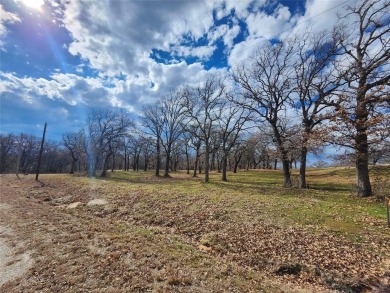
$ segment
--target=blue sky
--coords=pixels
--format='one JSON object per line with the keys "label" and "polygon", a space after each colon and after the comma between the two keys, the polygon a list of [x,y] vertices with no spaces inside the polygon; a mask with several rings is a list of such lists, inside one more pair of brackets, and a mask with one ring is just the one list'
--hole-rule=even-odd
{"label": "blue sky", "polygon": [[44,122],[49,122],[47,135],[50,139],[60,140],[63,132],[80,130],[85,120],[85,116],[91,108],[122,107],[134,114],[138,113],[143,104],[152,102],[171,89],[187,83],[196,83],[209,72],[226,72],[232,66],[248,58],[261,44],[283,36],[308,29],[315,30],[330,28],[337,19],[336,13],[342,11],[345,1],[333,0],[288,1],[248,0],[181,1],[171,0],[68,1],[62,0],[0,0],[0,89],[1,99],[0,133],[26,133],[41,135]]}

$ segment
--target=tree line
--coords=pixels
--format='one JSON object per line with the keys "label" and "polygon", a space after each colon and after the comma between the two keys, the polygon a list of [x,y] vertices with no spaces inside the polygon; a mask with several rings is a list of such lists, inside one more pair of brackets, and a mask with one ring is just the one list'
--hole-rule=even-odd
{"label": "tree line", "polygon": [[[227,169],[236,172],[238,168],[276,168],[278,162],[282,166],[285,187],[291,186],[291,167],[299,163],[299,188],[306,188],[307,153],[321,152],[324,146],[329,144],[341,146],[347,150],[344,156],[355,163],[357,178],[357,195],[368,196],[372,194],[369,176],[369,163],[389,162],[390,114],[389,84],[390,80],[390,1],[371,0],[347,8],[348,24],[341,18],[333,30],[314,33],[310,31],[262,45],[249,59],[233,67],[227,75],[209,74],[195,85],[181,85],[160,98],[156,103],[144,105],[136,124],[124,110],[92,111],[80,132],[64,134],[62,145],[47,142],[43,162],[43,170],[47,172],[63,172],[66,168],[72,173],[76,170],[86,170],[89,176],[97,176],[97,169],[104,178],[109,169],[138,170],[154,169],[157,176],[169,176],[169,172],[181,169],[192,170],[194,177],[203,171],[205,183],[209,181],[209,171],[219,170],[223,181],[227,181]],[[24,173],[34,167],[34,138],[27,135],[16,135],[1,136],[1,172],[9,171],[17,160]]]}

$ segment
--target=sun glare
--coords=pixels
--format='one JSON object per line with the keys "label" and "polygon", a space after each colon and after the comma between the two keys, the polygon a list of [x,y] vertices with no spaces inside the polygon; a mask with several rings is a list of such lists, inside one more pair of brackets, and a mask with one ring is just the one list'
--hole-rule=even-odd
{"label": "sun glare", "polygon": [[22,0],[23,4],[31,8],[38,9],[40,9],[43,4],[44,4],[44,0]]}

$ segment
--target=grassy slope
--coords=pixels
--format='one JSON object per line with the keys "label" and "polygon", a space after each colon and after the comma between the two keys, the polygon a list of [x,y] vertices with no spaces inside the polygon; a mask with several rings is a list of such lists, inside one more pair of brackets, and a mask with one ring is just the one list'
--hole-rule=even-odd
{"label": "grassy slope", "polygon": [[[80,226],[78,233],[90,229],[83,245],[78,238],[68,242],[77,247],[84,246],[90,247],[82,262],[87,263],[93,259],[93,253],[105,255],[106,267],[116,266],[115,273],[121,276],[116,287],[115,276],[107,279],[116,288],[142,291],[148,289],[158,292],[207,292],[248,291],[285,292],[305,290],[316,292],[329,289],[357,292],[363,288],[386,286],[389,268],[390,253],[387,246],[390,240],[390,230],[386,228],[386,217],[384,205],[372,199],[359,199],[351,196],[354,169],[311,169],[308,174],[309,189],[305,190],[281,188],[282,172],[269,170],[245,171],[229,175],[229,182],[220,182],[220,174],[212,173],[210,184],[204,184],[201,179],[193,178],[181,172],[172,174],[172,178],[156,178],[149,172],[113,172],[108,179],[95,179],[66,175],[42,175],[42,180],[47,186],[40,188],[30,188],[32,183],[24,182],[27,194],[38,202],[48,195],[51,199],[47,205],[58,218],[63,217]],[[73,210],[51,207],[54,199],[68,196],[64,203],[79,201],[86,203],[91,198],[105,198],[111,203],[104,207],[84,207]],[[382,168],[375,171],[381,192],[390,192],[384,184],[390,176],[390,168]],[[48,272],[52,267],[48,261],[42,268],[42,275],[50,279]],[[63,261],[63,279],[68,278],[69,263]],[[28,280],[17,288],[32,287]],[[101,290],[107,286],[98,282],[94,285]],[[47,230],[44,234],[56,239],[54,234]],[[76,248],[63,245],[64,252]],[[77,283],[85,282],[85,278],[72,283],[77,287]],[[61,226],[65,232],[67,226],[61,222]],[[79,263],[79,270],[83,272],[83,264]],[[99,267],[92,267],[98,275]],[[91,285],[79,290],[95,288]],[[61,253],[50,257],[60,258]],[[127,258],[131,251],[131,263]],[[37,244],[36,250],[44,248]],[[58,223],[53,218],[53,226]]]}
{"label": "grassy slope", "polygon": [[[308,174],[309,190],[281,188],[282,176],[281,172],[268,170],[243,171],[236,174],[229,174],[229,182],[221,182],[219,173],[211,173],[211,184],[204,184],[200,178],[194,179],[183,173],[174,173],[170,179],[151,179],[152,174],[141,172],[115,172],[111,174],[110,181],[135,183],[126,187],[129,191],[133,190],[144,191],[157,202],[170,202],[174,205],[180,204],[181,208],[186,207],[190,210],[197,207],[186,205],[187,200],[194,198],[201,197],[216,205],[224,206],[229,211],[248,213],[247,208],[257,206],[262,208],[258,214],[252,213],[246,218],[240,217],[247,222],[266,218],[271,221],[279,224],[296,225],[305,225],[314,229],[334,232],[343,236],[355,238],[370,238],[379,234],[383,234],[386,223],[386,210],[384,204],[374,198],[364,199],[356,198],[353,194],[354,168],[341,168],[337,169],[317,169],[309,170]],[[381,190],[381,194],[390,194],[390,179],[385,181],[385,177],[390,178],[390,168],[382,168],[380,174],[383,182],[387,183],[387,190]],[[225,206],[223,202],[229,201],[230,207]],[[374,176],[373,183],[377,181]]]}

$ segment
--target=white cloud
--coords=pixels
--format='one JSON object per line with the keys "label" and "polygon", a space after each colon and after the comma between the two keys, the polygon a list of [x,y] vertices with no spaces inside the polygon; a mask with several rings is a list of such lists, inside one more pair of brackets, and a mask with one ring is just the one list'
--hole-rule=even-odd
{"label": "white cloud", "polygon": [[283,31],[292,26],[290,22],[291,18],[291,14],[288,7],[278,5],[273,14],[269,16],[266,12],[262,12],[251,14],[246,18],[246,22],[248,27],[249,35],[254,36],[268,38],[273,38]]}
{"label": "white cloud", "polygon": [[208,38],[210,42],[215,43],[218,39],[222,38],[224,44],[228,49],[232,48],[234,44],[233,41],[237,36],[240,32],[241,28],[240,27],[237,23],[237,21],[234,17],[232,21],[235,23],[232,27],[227,26],[229,25],[224,24],[217,26],[214,30],[209,32],[208,34]]}
{"label": "white cloud", "polygon": [[249,60],[258,49],[263,45],[269,42],[268,41],[268,40],[264,38],[255,37],[253,36],[249,36],[245,41],[235,44],[229,55],[228,60],[229,65],[234,67],[235,66],[239,64]]}
{"label": "white cloud", "polygon": [[234,10],[237,17],[241,19],[243,19],[247,18],[250,13],[249,9],[247,9],[251,6],[252,6],[252,10],[257,10],[261,7],[266,3],[266,0],[255,0],[257,1],[251,0],[243,0],[239,1],[225,1],[225,9],[230,12],[230,11]]}
{"label": "white cloud", "polygon": [[4,40],[3,39],[7,33],[6,24],[6,23],[10,23],[10,24],[21,21],[19,17],[14,13],[9,12],[4,10],[4,8],[2,4],[0,2],[0,49],[2,49],[4,44]]}
{"label": "white cloud", "polygon": [[234,44],[233,41],[237,36],[240,32],[240,27],[239,25],[235,25],[231,28],[224,34],[223,39],[225,45],[228,49],[232,48]]}
{"label": "white cloud", "polygon": [[187,57],[191,56],[200,58],[201,59],[206,59],[211,57],[216,48],[216,46],[199,46],[195,47],[183,46],[174,46],[172,49],[173,52],[180,57]]}
{"label": "white cloud", "polygon": [[[93,68],[103,71],[109,75],[115,75],[121,72],[129,74],[140,73],[147,74],[144,54],[149,55],[153,48],[168,50],[171,44],[179,45],[183,39],[184,34],[195,40],[203,36],[213,24],[212,13],[213,4],[205,1],[86,1],[69,1],[65,6],[63,23],[73,37],[73,41],[69,46],[69,52],[75,55],[80,55],[82,59],[88,60]],[[196,54],[195,50],[190,50],[190,53]]]}

